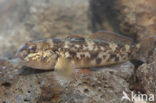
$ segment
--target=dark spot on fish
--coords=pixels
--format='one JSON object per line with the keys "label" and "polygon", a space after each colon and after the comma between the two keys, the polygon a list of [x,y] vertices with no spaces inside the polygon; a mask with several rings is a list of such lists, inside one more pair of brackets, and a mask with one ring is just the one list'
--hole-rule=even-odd
{"label": "dark spot on fish", "polygon": [[121,57],[124,57],[126,55],[124,54],[120,54]]}
{"label": "dark spot on fish", "polygon": [[79,58],[77,57],[74,57],[78,62]]}
{"label": "dark spot on fish", "polygon": [[66,60],[71,60],[73,58],[70,56],[66,58],[68,59]]}
{"label": "dark spot on fish", "polygon": [[69,50],[70,49],[66,48],[65,47],[64,52],[68,52]]}
{"label": "dark spot on fish", "polygon": [[110,57],[110,59],[116,58],[116,54],[111,54]]}
{"label": "dark spot on fish", "polygon": [[126,60],[127,59],[126,56],[121,57],[124,59],[122,60]]}
{"label": "dark spot on fish", "polygon": [[106,55],[103,55],[104,60],[106,57]]}
{"label": "dark spot on fish", "polygon": [[100,59],[102,58],[98,58],[97,60],[96,58],[96,63],[99,64],[100,64],[102,60]]}
{"label": "dark spot on fish", "polygon": [[126,49],[127,48],[123,47],[121,49],[122,52],[126,51]]}
{"label": "dark spot on fish", "polygon": [[98,54],[97,52],[95,53],[91,53],[91,59],[97,58]]}
{"label": "dark spot on fish", "polygon": [[107,60],[107,62],[108,62],[116,58],[116,54],[110,54],[110,56]]}
{"label": "dark spot on fish", "polygon": [[82,59],[83,58],[86,56],[83,54],[80,55]]}
{"label": "dark spot on fish", "polygon": [[42,57],[41,60],[44,61],[48,58],[46,57]]}
{"label": "dark spot on fish", "polygon": [[128,57],[132,56],[131,55],[131,53],[128,53]]}
{"label": "dark spot on fish", "polygon": [[75,57],[76,56],[76,52],[72,51],[69,51],[69,55],[70,53],[71,57]]}
{"label": "dark spot on fish", "polygon": [[61,47],[64,47],[64,42],[62,40],[55,38],[53,39],[52,40],[52,41],[54,44],[53,48],[56,48],[57,49]]}
{"label": "dark spot on fish", "polygon": [[119,57],[116,56],[115,59],[115,61],[119,61]]}
{"label": "dark spot on fish", "polygon": [[110,62],[112,60],[109,58],[108,57],[107,62]]}
{"label": "dark spot on fish", "polygon": [[42,57],[41,60],[43,62],[47,62],[47,59],[50,57],[44,56],[46,57]]}
{"label": "dark spot on fish", "polygon": [[84,49],[82,44],[81,43],[79,49],[82,50]]}

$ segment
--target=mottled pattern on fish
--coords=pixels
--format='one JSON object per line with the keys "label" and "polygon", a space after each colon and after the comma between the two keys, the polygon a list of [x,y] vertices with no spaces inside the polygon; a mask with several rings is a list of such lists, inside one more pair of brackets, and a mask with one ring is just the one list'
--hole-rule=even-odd
{"label": "mottled pattern on fish", "polygon": [[85,68],[100,67],[115,64],[121,63],[132,59],[136,58],[137,54],[139,50],[140,46],[139,44],[136,45],[132,43],[119,43],[111,41],[100,40],[96,39],[86,39],[82,37],[68,37],[64,39],[48,39],[36,41],[31,41],[27,42],[21,50],[19,50],[18,55],[23,61],[24,65],[40,69],[52,69],[56,68],[60,61],[59,59],[65,59],[65,61],[71,64],[73,68]]}

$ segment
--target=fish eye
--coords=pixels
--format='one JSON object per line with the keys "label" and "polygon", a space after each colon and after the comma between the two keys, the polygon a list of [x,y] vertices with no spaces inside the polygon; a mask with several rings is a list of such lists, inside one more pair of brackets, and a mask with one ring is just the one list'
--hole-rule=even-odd
{"label": "fish eye", "polygon": [[33,52],[36,50],[36,46],[29,46],[28,50],[29,49],[32,53]]}

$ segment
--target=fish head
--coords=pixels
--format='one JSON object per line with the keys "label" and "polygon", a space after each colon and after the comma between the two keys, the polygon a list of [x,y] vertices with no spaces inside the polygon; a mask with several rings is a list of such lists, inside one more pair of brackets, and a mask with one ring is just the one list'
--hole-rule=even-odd
{"label": "fish head", "polygon": [[22,64],[25,66],[31,67],[37,69],[42,69],[44,70],[53,69],[54,66],[56,62],[56,60],[58,56],[55,52],[54,50],[53,52],[53,44],[51,41],[50,43],[45,40],[39,40],[37,41],[30,41],[26,42],[22,48],[17,51],[17,54],[16,54],[18,58],[20,58]]}

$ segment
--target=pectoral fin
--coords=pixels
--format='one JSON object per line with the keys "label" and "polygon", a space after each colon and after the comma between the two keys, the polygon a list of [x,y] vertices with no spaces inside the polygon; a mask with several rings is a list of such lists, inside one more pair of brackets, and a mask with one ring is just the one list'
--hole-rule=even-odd
{"label": "pectoral fin", "polygon": [[71,77],[74,72],[72,65],[69,60],[68,61],[65,57],[61,56],[63,57],[59,57],[56,63],[55,68],[56,73],[60,75],[60,76],[67,77]]}

